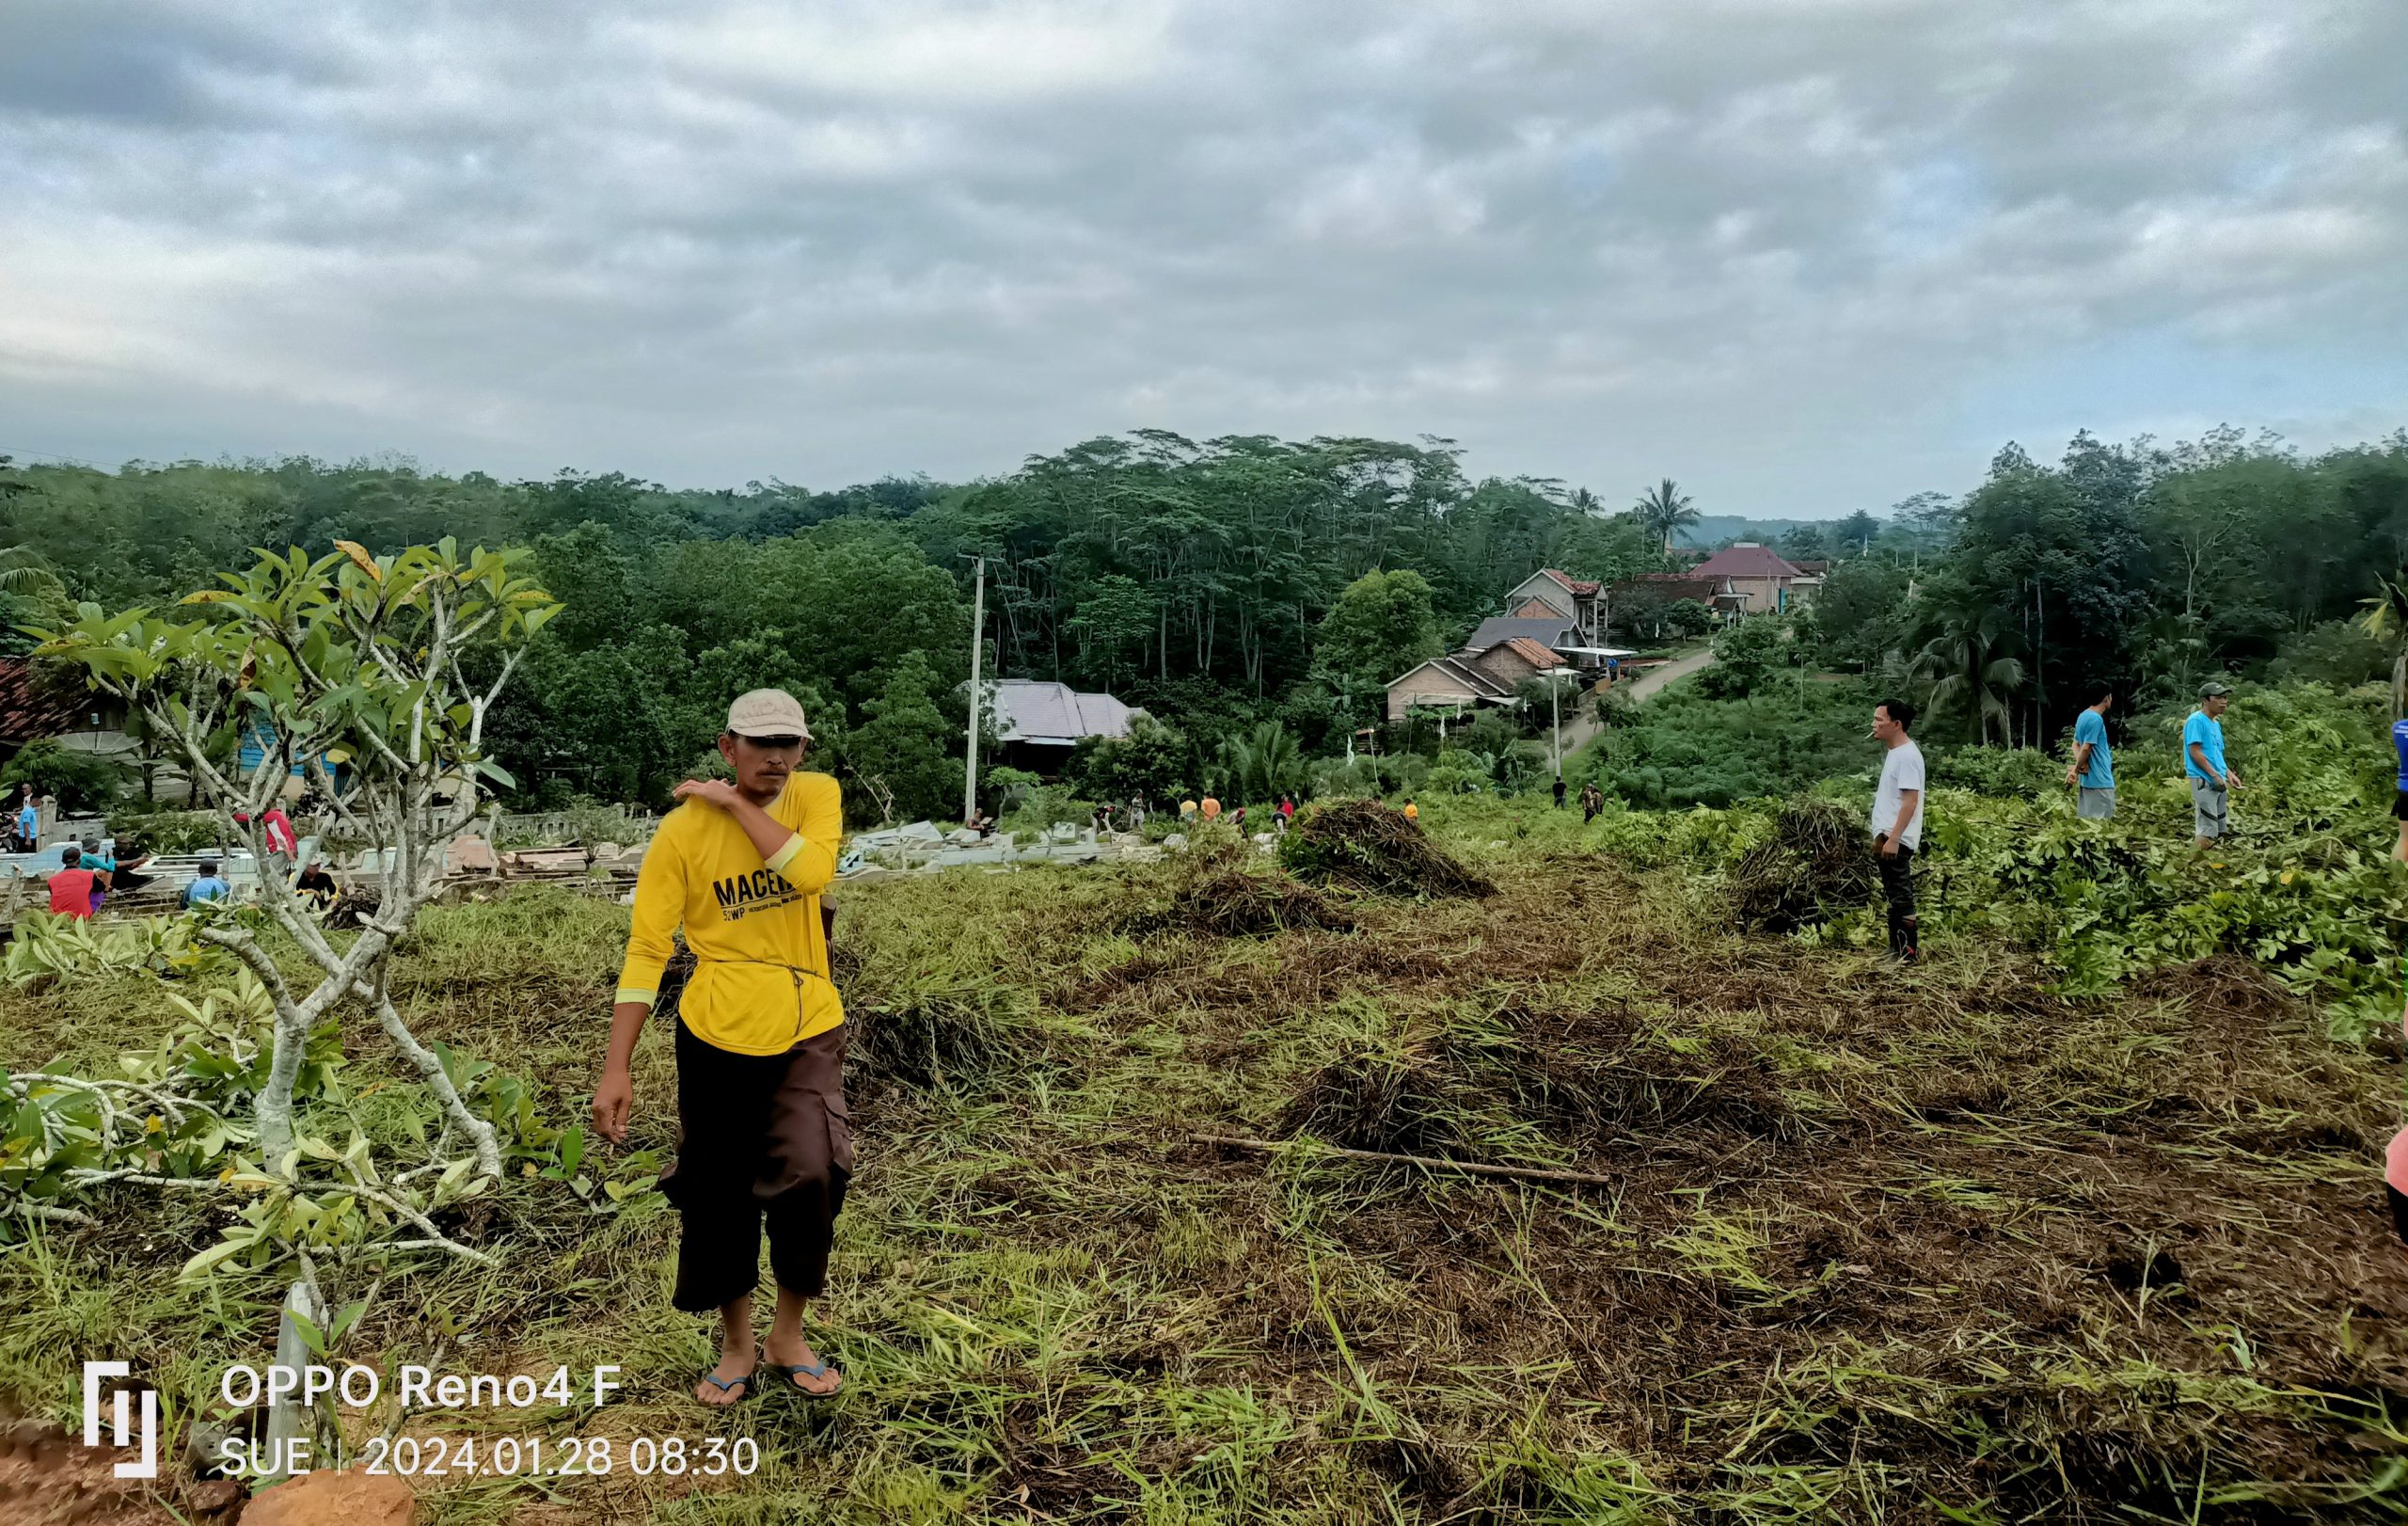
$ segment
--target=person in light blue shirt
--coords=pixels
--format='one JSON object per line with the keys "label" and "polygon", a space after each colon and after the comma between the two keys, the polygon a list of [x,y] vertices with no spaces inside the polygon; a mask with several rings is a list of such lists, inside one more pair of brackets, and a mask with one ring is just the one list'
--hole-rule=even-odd
{"label": "person in light blue shirt", "polygon": [[40,809],[32,785],[24,786],[21,805],[15,819],[14,835],[17,840],[16,851],[36,852],[39,847]]}
{"label": "person in light blue shirt", "polygon": [[2226,761],[2224,733],[2220,719],[2229,705],[2230,687],[2212,679],[2199,689],[2200,707],[2188,717],[2183,733],[2184,762],[2194,799],[2195,846],[2205,849],[2227,830],[2229,792],[2239,777]]}
{"label": "person in light blue shirt", "polygon": [[198,875],[186,886],[182,898],[183,908],[190,909],[204,903],[223,900],[230,895],[230,883],[219,876],[219,864],[214,860],[205,860],[200,864]]}
{"label": "person in light blue shirt", "polygon": [[2067,784],[2077,787],[2077,815],[2083,819],[2107,819],[2115,813],[2115,781],[2112,757],[2104,719],[2113,703],[2113,689],[2103,685],[2097,690],[2094,702],[2078,715],[2073,731],[2073,759],[2067,775]]}

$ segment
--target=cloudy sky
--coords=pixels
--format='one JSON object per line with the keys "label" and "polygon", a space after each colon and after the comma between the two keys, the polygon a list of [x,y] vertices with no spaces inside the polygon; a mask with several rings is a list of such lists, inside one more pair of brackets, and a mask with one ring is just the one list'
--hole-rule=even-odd
{"label": "cloudy sky", "polygon": [[1669,473],[1709,513],[1825,516],[1970,484],[2006,437],[2049,454],[2076,428],[2180,437],[2223,421],[2274,428],[2312,449],[2408,425],[2408,8],[2394,0],[1080,0],[356,4],[337,0],[10,0],[0,6],[0,450],[95,459],[401,451],[440,469],[620,469],[687,486],[777,476],[820,487],[895,470],[966,477],[1117,429],[1455,437],[1477,471],[1563,477],[1618,501]]}

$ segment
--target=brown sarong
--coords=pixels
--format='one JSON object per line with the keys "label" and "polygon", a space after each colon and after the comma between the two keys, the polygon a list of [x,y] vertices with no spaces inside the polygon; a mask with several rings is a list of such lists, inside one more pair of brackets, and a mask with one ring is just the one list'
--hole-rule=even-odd
{"label": "brown sarong", "polygon": [[775,1056],[747,1056],[722,1050],[697,1037],[680,1020],[675,1026],[680,1136],[676,1157],[661,1186],[683,1218],[673,1307],[693,1313],[716,1309],[752,1292],[756,1285],[761,1228],[766,1217],[773,1273],[779,1287],[813,1297],[823,1292],[834,1224],[853,1171],[855,1155],[841,1082],[848,1030],[841,1025]]}

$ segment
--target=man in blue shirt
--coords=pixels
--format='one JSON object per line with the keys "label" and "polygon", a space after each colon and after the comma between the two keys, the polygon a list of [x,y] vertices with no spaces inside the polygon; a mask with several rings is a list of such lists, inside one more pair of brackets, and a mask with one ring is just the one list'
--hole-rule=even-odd
{"label": "man in blue shirt", "polygon": [[2392,728],[2392,736],[2399,759],[2398,792],[2393,812],[2400,822],[2400,836],[2393,857],[2408,863],[2408,719],[2396,720]]}
{"label": "man in blue shirt", "polygon": [[2184,763],[2194,804],[2194,838],[2196,847],[2205,848],[2224,834],[2227,826],[2229,792],[2238,775],[2226,762],[2224,734],[2220,719],[2228,705],[2229,686],[2212,679],[2199,689],[2200,707],[2188,717],[2183,733]]}
{"label": "man in blue shirt", "polygon": [[2073,758],[2066,782],[2078,787],[2077,813],[2080,818],[2100,819],[2112,819],[2115,809],[2115,778],[2104,717],[2113,705],[2112,689],[2102,685],[2096,692],[2094,703],[2078,714],[2073,732]]}
{"label": "man in blue shirt", "polygon": [[32,784],[23,786],[22,801],[14,823],[15,850],[22,852],[33,852],[39,850],[40,809]]}
{"label": "man in blue shirt", "polygon": [[219,863],[214,860],[204,860],[199,866],[198,875],[186,886],[182,898],[183,908],[190,909],[204,903],[225,899],[230,893],[230,884],[219,876]]}

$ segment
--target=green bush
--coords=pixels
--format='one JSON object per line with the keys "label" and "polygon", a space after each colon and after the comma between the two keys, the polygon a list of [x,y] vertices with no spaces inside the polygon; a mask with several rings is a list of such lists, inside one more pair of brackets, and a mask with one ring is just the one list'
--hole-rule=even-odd
{"label": "green bush", "polygon": [[1657,809],[1703,804],[1719,807],[1751,798],[1793,793],[1832,776],[1869,777],[1879,762],[1879,746],[1865,738],[1874,696],[1861,680],[1769,685],[1766,692],[1746,699],[1718,701],[1682,685],[1650,698],[1623,723],[1608,729],[1582,767],[1608,793],[1636,805]]}
{"label": "green bush", "polygon": [[[2233,834],[2206,851],[2193,847],[2188,796],[2178,771],[2183,704],[2135,717],[2118,759],[2118,815],[2109,822],[2077,820],[2061,764],[2033,752],[1965,748],[1937,760],[1923,835],[1926,946],[1942,947],[1952,932],[1993,933],[2038,951],[2067,993],[2106,995],[2144,972],[2238,953],[2324,1008],[2337,1033],[2358,1038],[2395,1025],[2402,998],[2400,947],[2408,935],[2408,875],[2389,862],[2391,767],[2384,690],[2242,685],[2226,717],[2229,756],[2244,781],[2234,798]],[[1589,830],[1592,845],[1645,867],[1687,867],[1720,884],[1772,829],[1777,803],[1756,798],[1720,809],[1611,811]],[[1811,793],[1838,802],[1858,820],[1871,799],[1870,772],[1817,780]],[[1882,936],[1876,906],[1803,934],[1873,946]]]}
{"label": "green bush", "polygon": [[997,822],[1000,830],[1012,833],[1041,833],[1057,824],[1090,825],[1094,819],[1095,803],[1079,798],[1068,786],[1039,786],[1025,792],[1011,812]]}
{"label": "green bush", "polygon": [[2017,795],[2035,800],[2064,789],[2065,763],[2038,751],[2026,748],[1959,747],[1940,754],[1930,761],[1929,779],[1934,787],[1947,786],[1989,795]]}
{"label": "green bush", "polygon": [[138,843],[142,850],[152,853],[180,854],[214,850],[219,846],[220,822],[214,813],[202,811],[172,811],[135,812],[112,811],[109,818],[110,831],[122,849],[127,842]]}
{"label": "green bush", "polygon": [[79,814],[105,811],[113,803],[125,778],[125,770],[115,761],[90,753],[68,748],[51,738],[27,742],[0,771],[0,792],[13,803],[22,785],[32,783],[38,795],[55,795],[62,811]]}
{"label": "green bush", "polygon": [[2283,639],[2267,669],[2266,677],[2275,683],[2317,682],[2346,689],[2369,682],[2388,682],[2396,654],[2387,644],[2369,635],[2354,621],[2329,621]]}

